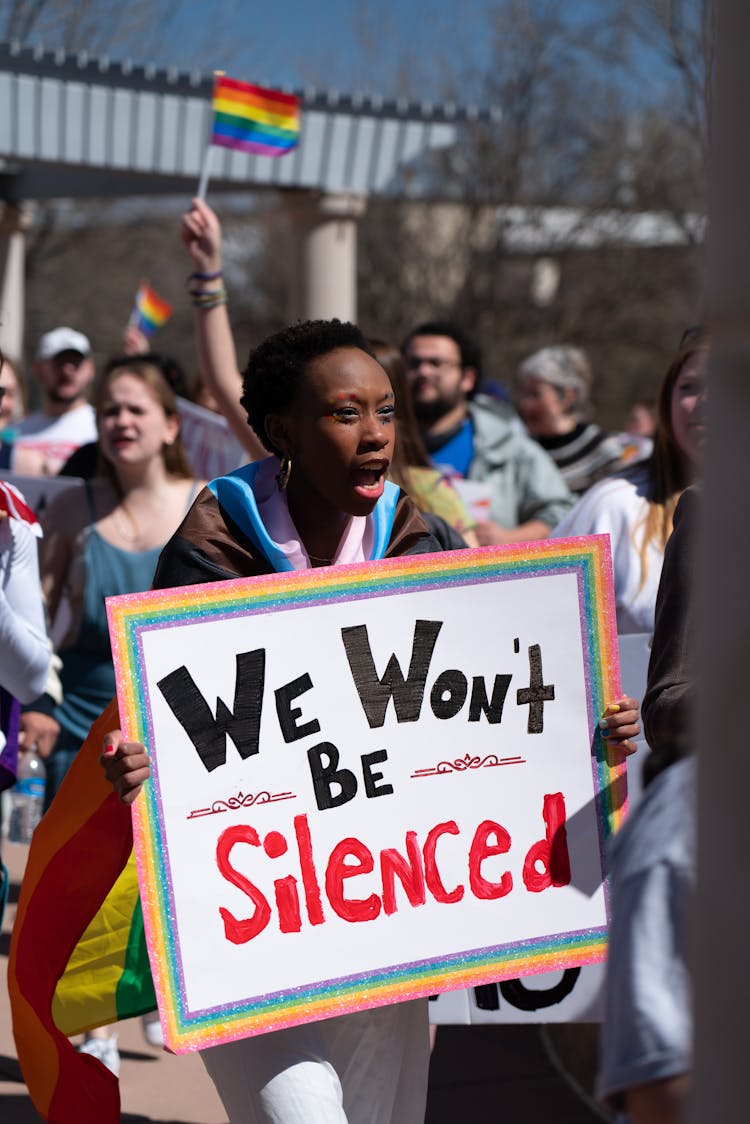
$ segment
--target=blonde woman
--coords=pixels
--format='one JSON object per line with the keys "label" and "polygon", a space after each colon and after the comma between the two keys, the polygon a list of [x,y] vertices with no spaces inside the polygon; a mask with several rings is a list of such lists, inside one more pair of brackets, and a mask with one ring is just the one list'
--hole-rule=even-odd
{"label": "blonde woman", "polygon": [[708,362],[709,338],[705,330],[696,327],[686,332],[661,384],[657,405],[657,430],[651,457],[625,474],[607,479],[593,486],[554,530],[557,537],[604,533],[610,534],[613,561],[618,633],[652,633],[655,603],[666,542],[671,533],[674,510],[682,492],[694,479],[699,469],[705,437],[706,374]]}

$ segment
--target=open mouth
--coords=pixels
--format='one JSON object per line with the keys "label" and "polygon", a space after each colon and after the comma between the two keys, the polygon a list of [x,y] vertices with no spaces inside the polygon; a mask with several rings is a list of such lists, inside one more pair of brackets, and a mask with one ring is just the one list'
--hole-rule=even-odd
{"label": "open mouth", "polygon": [[359,494],[377,498],[383,491],[389,462],[383,461],[376,464],[355,469],[352,474],[354,488]]}

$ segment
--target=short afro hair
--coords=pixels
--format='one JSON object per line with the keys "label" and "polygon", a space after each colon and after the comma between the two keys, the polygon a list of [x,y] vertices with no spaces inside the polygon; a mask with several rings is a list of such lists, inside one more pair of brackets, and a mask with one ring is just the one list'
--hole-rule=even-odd
{"label": "short afro hair", "polygon": [[352,323],[334,319],[298,322],[268,337],[251,352],[243,377],[243,393],[240,401],[247,413],[249,423],[261,441],[273,452],[280,456],[282,450],[275,447],[266,430],[266,421],[269,415],[282,414],[291,408],[299,386],[311,361],[340,348],[358,348],[374,358],[372,351],[360,329]]}

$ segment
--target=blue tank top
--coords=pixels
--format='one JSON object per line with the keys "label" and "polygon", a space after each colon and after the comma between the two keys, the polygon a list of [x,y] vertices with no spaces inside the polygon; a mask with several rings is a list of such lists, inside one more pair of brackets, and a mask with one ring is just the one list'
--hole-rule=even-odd
{"label": "blue tank top", "polygon": [[69,749],[70,736],[82,742],[88,734],[91,725],[113,697],[116,690],[105,604],[106,597],[143,591],[150,588],[162,546],[139,552],[126,551],[107,542],[91,525],[87,530],[84,548],[84,558],[86,575],[82,616],[79,634],[72,647],[61,650],[63,701],[54,714],[66,734],[66,745]]}

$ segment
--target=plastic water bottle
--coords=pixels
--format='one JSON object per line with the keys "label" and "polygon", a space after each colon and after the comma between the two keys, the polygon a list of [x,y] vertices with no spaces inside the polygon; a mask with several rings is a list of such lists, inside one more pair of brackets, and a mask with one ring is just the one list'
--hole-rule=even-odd
{"label": "plastic water bottle", "polygon": [[35,748],[33,748],[28,751],[19,753],[16,784],[11,791],[11,809],[8,836],[9,842],[29,844],[33,833],[42,816],[45,795],[46,769]]}

